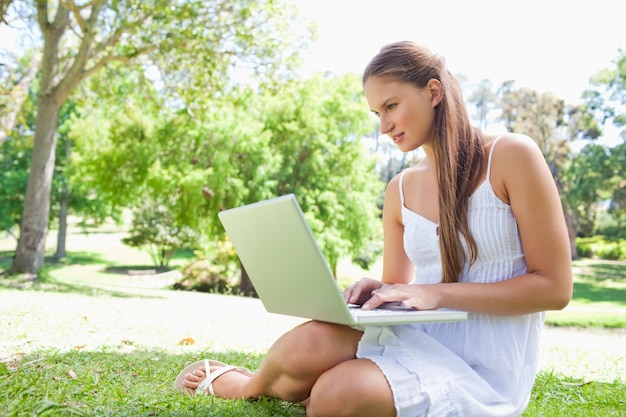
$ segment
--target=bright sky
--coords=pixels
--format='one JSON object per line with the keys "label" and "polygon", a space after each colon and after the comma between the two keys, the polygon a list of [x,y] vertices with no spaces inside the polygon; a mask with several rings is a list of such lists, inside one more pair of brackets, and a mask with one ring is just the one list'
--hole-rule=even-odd
{"label": "bright sky", "polygon": [[449,69],[455,74],[463,74],[472,85],[488,78],[496,89],[504,80],[515,80],[518,87],[528,87],[540,92],[551,92],[572,104],[580,102],[580,95],[588,86],[589,78],[603,68],[609,67],[618,54],[618,48],[626,48],[626,1],[621,0],[397,0],[296,0],[302,16],[318,22],[318,40],[312,47],[305,66],[304,74],[316,71],[329,71],[339,74],[350,72],[360,73],[373,55],[385,44],[400,40],[411,40],[422,44],[445,57]]}
{"label": "bright sky", "polygon": [[[316,71],[328,71],[338,74],[349,72],[361,73],[369,60],[385,44],[400,40],[413,40],[444,56],[451,73],[464,75],[470,84],[476,84],[483,79],[489,79],[495,89],[505,80],[515,80],[518,87],[528,87],[540,92],[551,92],[571,104],[579,103],[581,93],[589,87],[589,78],[603,68],[609,67],[618,54],[618,48],[626,48],[626,0],[374,0],[293,0],[298,6],[302,17],[318,23],[318,39],[307,53],[302,75],[307,76]],[[0,31],[0,44],[5,46],[14,42],[5,31]]]}

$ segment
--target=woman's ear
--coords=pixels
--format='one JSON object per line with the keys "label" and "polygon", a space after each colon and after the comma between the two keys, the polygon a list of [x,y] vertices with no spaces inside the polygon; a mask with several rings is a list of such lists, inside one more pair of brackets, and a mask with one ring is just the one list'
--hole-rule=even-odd
{"label": "woman's ear", "polygon": [[442,99],[443,95],[443,91],[441,81],[435,78],[430,79],[426,87],[431,95],[431,101],[433,108],[439,105]]}

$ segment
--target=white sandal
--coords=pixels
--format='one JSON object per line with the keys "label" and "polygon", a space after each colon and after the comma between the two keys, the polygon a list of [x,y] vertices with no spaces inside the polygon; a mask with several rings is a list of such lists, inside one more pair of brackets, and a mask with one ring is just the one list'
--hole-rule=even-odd
{"label": "white sandal", "polygon": [[[207,394],[207,388],[210,395],[215,395],[212,385],[213,382],[222,375],[233,370],[240,371],[246,373],[252,373],[248,368],[231,365],[227,365],[221,362],[212,360],[205,359],[193,363],[184,368],[177,377],[174,384],[177,388],[190,394]],[[202,381],[199,384],[195,390],[184,386],[183,384],[187,374],[192,373],[203,367],[207,377]],[[220,368],[211,373],[210,366],[218,366]]]}

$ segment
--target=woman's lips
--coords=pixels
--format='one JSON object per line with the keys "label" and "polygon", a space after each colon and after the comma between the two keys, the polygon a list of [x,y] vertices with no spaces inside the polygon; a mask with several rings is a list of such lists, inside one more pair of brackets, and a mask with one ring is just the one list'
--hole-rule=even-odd
{"label": "woman's lips", "polygon": [[404,133],[400,133],[402,134],[394,135],[392,137],[392,141],[397,144],[399,142],[403,139],[404,135]]}

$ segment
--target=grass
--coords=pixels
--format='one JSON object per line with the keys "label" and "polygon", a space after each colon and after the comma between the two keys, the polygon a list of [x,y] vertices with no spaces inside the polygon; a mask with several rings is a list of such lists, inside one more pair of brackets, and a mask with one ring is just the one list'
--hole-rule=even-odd
{"label": "grass", "polygon": [[[261,362],[262,352],[276,337],[269,331],[272,326],[290,327],[292,323],[273,317],[265,321],[252,313],[256,320],[244,328],[238,321],[236,310],[213,305],[222,298],[207,298],[204,294],[146,290],[126,285],[134,283],[125,270],[152,268],[149,257],[131,248],[115,246],[99,249],[100,237],[92,235],[75,251],[71,250],[63,263],[47,259],[41,281],[36,283],[0,278],[0,315],[4,318],[0,330],[0,416],[229,416],[304,416],[303,407],[273,399],[263,399],[252,403],[243,401],[226,401],[210,397],[181,395],[171,384],[177,372],[190,362],[206,357],[254,368]],[[539,373],[528,408],[522,417],[564,417],[626,416],[626,383],[623,379],[602,382],[573,378],[553,370],[545,370]],[[583,260],[575,262],[576,286],[571,310],[548,313],[548,323],[566,326],[626,327],[624,310],[626,306],[626,269],[623,263]],[[0,271],[9,267],[11,251],[0,252]],[[192,254],[182,252],[173,262],[174,267],[184,263]],[[200,317],[185,313],[199,307],[204,314]],[[181,345],[183,338],[196,338],[191,345]],[[245,344],[251,340],[263,348],[252,348]],[[224,340],[224,345],[216,344],[215,340]]]}
{"label": "grass", "polygon": [[617,381],[609,383],[587,382],[560,376],[547,372],[543,372],[538,375],[531,397],[531,401],[522,416],[528,417],[604,417],[617,416],[621,417],[626,416],[626,385],[622,382]]}
{"label": "grass", "polygon": [[[16,370],[0,363],[0,403],[5,417],[32,416],[196,416],[211,416],[300,417],[305,415],[303,406],[274,399],[264,399],[254,402],[221,400],[213,397],[181,395],[171,384],[176,372],[190,362],[208,355],[228,363],[238,363],[255,369],[262,356],[237,353],[224,353],[220,354],[201,352],[197,354],[175,355],[159,350],[140,350],[130,353],[122,353],[105,349],[98,352],[71,351],[63,353],[56,351],[41,351],[25,357]],[[523,416],[528,417],[597,417],[626,416],[626,387],[620,382],[609,383],[583,382],[544,372],[539,374],[529,405]]]}
{"label": "grass", "polygon": [[581,259],[573,262],[573,266],[575,281],[573,299],[566,310],[555,312],[547,312],[547,324],[562,326],[621,328],[626,328],[626,262]]}
{"label": "grass", "polygon": [[[158,350],[142,350],[130,353],[121,353],[104,349],[99,352],[86,352],[72,351],[64,353],[42,351],[24,358],[15,371],[0,363],[0,401],[3,416],[177,416],[272,416],[304,416],[302,406],[275,400],[263,399],[254,403],[242,401],[226,401],[211,397],[182,395],[172,385],[175,370],[183,368],[185,364],[200,357],[196,355],[174,355]],[[260,361],[260,356],[246,356],[232,352],[231,354],[214,355],[219,359],[254,366]]]}

